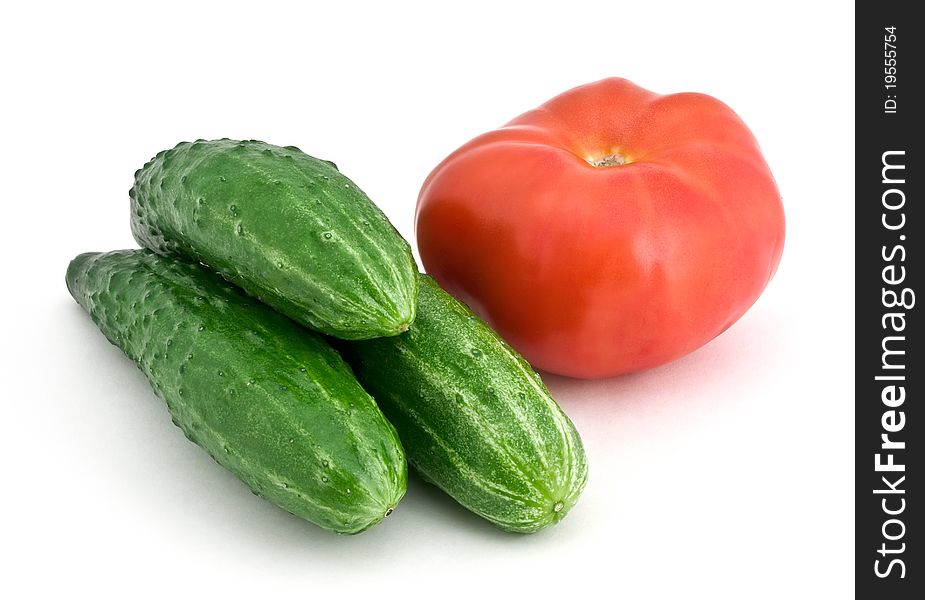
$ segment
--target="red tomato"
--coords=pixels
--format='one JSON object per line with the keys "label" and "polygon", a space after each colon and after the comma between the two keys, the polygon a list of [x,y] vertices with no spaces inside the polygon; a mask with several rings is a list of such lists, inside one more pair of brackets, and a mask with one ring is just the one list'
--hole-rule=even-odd
{"label": "red tomato", "polygon": [[754,303],[777,269],[784,240],[784,215],[778,188],[750,130],[728,106],[710,96],[691,93],[659,95],[614,77],[575,88],[462,146],[437,166],[424,183],[418,201],[415,230],[424,269],[479,314],[536,367],[554,373],[583,378],[604,377],[653,367],[691,352],[724,331]]}

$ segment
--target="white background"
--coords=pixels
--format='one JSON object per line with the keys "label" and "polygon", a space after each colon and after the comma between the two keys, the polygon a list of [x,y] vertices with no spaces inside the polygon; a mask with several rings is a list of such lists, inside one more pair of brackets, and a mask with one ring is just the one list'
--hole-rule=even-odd
{"label": "white background", "polygon": [[[99,598],[220,596],[377,597],[535,596],[557,598],[848,598],[853,588],[853,16],[850,2],[726,2],[434,3],[409,9],[394,3],[158,3],[31,3],[0,9],[2,217],[2,436],[0,597],[95,597]],[[428,171],[454,147],[571,87],[615,74],[658,92],[698,91],[717,96],[735,109],[757,135],[783,193],[789,233],[779,274],[751,311],[724,335],[681,361],[643,374],[596,382],[544,377],[584,437],[592,471],[583,499],[560,525],[530,537],[503,534],[415,479],[394,515],[363,535],[339,538],[259,500],[180,433],[136,367],[109,345],[67,293],[63,277],[68,260],[80,252],[131,247],[127,193],[134,171],[157,151],[196,137],[257,138],[332,159],[378,203],[410,240],[417,192]]]}

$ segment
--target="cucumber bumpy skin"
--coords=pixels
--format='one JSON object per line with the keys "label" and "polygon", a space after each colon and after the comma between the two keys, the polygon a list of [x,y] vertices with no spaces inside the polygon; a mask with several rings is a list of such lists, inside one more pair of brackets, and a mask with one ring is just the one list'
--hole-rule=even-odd
{"label": "cucumber bumpy skin", "polygon": [[422,274],[416,320],[405,334],[393,337],[337,344],[358,378],[397,429],[409,461],[425,479],[437,485],[464,506],[507,531],[530,533],[561,520],[579,498],[587,479],[587,463],[580,436],[530,365],[469,309],[440,288],[433,279]]}
{"label": "cucumber bumpy skin", "polygon": [[81,254],[70,263],[65,281],[72,296],[84,307],[108,339],[138,364],[170,411],[174,422],[189,438],[261,496],[292,513],[338,533],[358,533],[375,524],[391,512],[405,492],[408,468],[396,433],[338,355],[324,340],[247,296],[203,268],[156,255],[146,250]]}
{"label": "cucumber bumpy skin", "polygon": [[386,217],[352,181],[340,173],[333,163],[308,156],[295,147],[279,147],[261,142],[226,140],[184,142],[158,154],[135,174],[135,183],[130,191],[132,232],[140,245],[163,255],[172,254],[203,263],[254,296],[307,327],[341,339],[361,339],[399,334],[413,321],[417,293],[416,266],[409,246]]}

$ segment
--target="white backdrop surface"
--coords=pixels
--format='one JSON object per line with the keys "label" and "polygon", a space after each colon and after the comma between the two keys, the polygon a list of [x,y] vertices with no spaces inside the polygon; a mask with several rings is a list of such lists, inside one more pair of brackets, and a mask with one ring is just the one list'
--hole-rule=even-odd
{"label": "white backdrop surface", "polygon": [[[696,2],[282,3],[276,2],[32,3],[0,9],[2,219],[2,455],[0,596],[8,598],[253,597],[436,597],[795,598],[847,598],[853,588],[853,281],[854,20],[850,3],[781,1],[772,5],[709,1]],[[608,76],[622,76],[656,92],[697,91],[717,96],[736,110],[757,136],[783,193],[789,234],[778,275],[750,312],[726,333],[685,359],[646,373],[596,382],[543,377],[586,441],[591,471],[586,493],[563,523],[533,536],[507,535],[463,510],[434,488],[412,478],[406,498],[387,521],[360,536],[340,537],[298,520],[255,496],[177,430],[139,371],[105,340],[65,290],[64,267],[79,252],[131,247],[127,193],[134,171],[157,151],[197,137],[257,138],[332,159],[372,197],[410,240],[417,190],[431,168],[458,145],[573,86]]]}

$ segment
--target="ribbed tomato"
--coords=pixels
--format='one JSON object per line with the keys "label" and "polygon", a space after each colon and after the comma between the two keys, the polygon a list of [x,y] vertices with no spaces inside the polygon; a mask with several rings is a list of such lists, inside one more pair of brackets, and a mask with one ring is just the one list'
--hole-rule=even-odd
{"label": "ribbed tomato", "polygon": [[781,256],[785,226],[780,193],[752,133],[730,107],[707,95],[691,93],[659,95],[614,77],[575,88],[463,145],[435,168],[421,188],[416,217],[417,242],[425,269],[453,294],[465,301],[535,366],[554,373],[589,379],[651,368],[691,352],[724,331],[754,303],[775,272]]}

